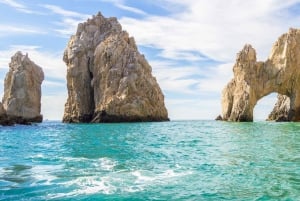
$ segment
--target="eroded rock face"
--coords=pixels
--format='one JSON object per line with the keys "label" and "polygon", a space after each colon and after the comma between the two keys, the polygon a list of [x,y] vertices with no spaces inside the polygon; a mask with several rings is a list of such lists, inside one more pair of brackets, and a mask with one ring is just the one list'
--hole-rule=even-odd
{"label": "eroded rock face", "polygon": [[168,114],[164,104],[164,96],[156,80],[152,75],[152,71],[151,67],[143,56],[138,51],[137,47],[133,38],[128,36],[127,32],[123,31],[116,18],[105,18],[100,13],[84,23],[78,25],[77,33],[71,37],[64,54],[64,60],[67,65],[67,78],[68,96],[63,119],[64,122],[122,122],[145,121],[164,121],[168,120]]}
{"label": "eroded rock face", "polygon": [[288,116],[290,115],[288,114],[292,115],[292,113],[290,113],[290,98],[287,96],[278,94],[277,98],[277,102],[276,102],[275,106],[272,111],[269,115],[267,120],[272,121],[290,121],[288,120],[292,118]]}
{"label": "eroded rock face", "polygon": [[230,121],[253,121],[253,109],[259,99],[273,92],[277,92],[280,95],[277,103],[269,118],[271,120],[300,121],[300,92],[299,88],[300,84],[300,30],[294,29],[290,29],[289,32],[281,36],[273,46],[271,53],[267,61],[263,62],[258,62],[256,59],[256,52],[250,45],[246,45],[243,49],[237,56],[236,62],[233,68],[234,73],[234,77],[228,84],[223,91],[222,96],[222,119]]}
{"label": "eroded rock face", "polygon": [[6,120],[7,120],[6,112],[5,111],[3,107],[3,105],[0,101],[0,125],[4,125]]}
{"label": "eroded rock face", "polygon": [[2,101],[3,107],[2,109],[0,105],[0,112],[4,112],[7,119],[3,124],[15,124],[13,123],[27,124],[33,122],[42,122],[42,115],[40,114],[41,108],[41,85],[44,78],[44,74],[41,68],[34,63],[29,59],[27,54],[23,56],[21,52],[17,52],[11,59],[9,66],[9,71],[6,76],[4,83],[4,95]]}

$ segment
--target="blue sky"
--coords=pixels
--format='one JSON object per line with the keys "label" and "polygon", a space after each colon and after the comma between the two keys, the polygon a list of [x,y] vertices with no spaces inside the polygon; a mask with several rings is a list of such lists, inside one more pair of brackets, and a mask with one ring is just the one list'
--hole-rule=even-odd
{"label": "blue sky", "polygon": [[[165,95],[165,101],[171,119],[214,119],[221,111],[220,99],[222,90],[226,84],[232,77],[232,68],[237,53],[247,43],[251,44],[257,51],[258,60],[266,60],[273,44],[280,35],[288,31],[289,27],[300,28],[300,0],[253,0],[248,2],[241,0],[230,0],[226,1],[214,0],[145,0],[141,1],[127,0],[62,0],[58,1],[42,0],[0,0],[0,95],[3,95],[3,80],[7,71],[11,56],[17,51],[27,52],[32,60],[43,68],[46,76],[42,86],[43,93],[42,102],[42,112],[45,119],[61,120],[67,95],[66,82],[66,67],[62,60],[62,55],[70,36],[76,31],[77,24],[96,14],[100,11],[105,17],[117,17],[122,25],[123,29],[128,31],[130,35],[134,37],[139,47],[140,52],[145,55],[153,69],[153,74],[157,79]],[[255,109],[255,119],[265,119],[275,103],[276,93],[261,100]]]}

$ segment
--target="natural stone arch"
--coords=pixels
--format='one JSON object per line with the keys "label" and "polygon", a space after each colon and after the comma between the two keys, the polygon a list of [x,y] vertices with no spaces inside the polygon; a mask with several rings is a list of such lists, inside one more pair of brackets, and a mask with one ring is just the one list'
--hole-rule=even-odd
{"label": "natural stone arch", "polygon": [[[300,78],[300,30],[294,29],[290,29],[289,32],[281,36],[273,46],[270,56],[265,62],[258,62],[256,58],[256,53],[254,49],[251,45],[245,45],[243,49],[237,55],[236,63],[233,68],[234,77],[227,85],[223,91],[222,96],[222,119],[230,121],[253,121],[253,109],[259,99],[273,92],[284,95],[282,100],[279,99],[277,103],[279,107],[285,108],[281,111],[287,114],[276,114],[277,117],[284,115],[288,121],[300,121],[300,96],[299,92]],[[286,102],[289,98],[289,104]]]}
{"label": "natural stone arch", "polygon": [[253,115],[253,121],[258,121],[265,120],[267,121],[271,111],[273,110],[274,106],[276,103],[277,102],[277,98],[278,94],[274,92],[267,95],[258,100],[256,105],[254,106]]}

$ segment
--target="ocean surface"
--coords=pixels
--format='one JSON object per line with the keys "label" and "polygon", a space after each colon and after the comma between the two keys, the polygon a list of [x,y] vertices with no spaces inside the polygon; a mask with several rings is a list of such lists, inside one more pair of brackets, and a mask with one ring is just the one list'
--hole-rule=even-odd
{"label": "ocean surface", "polygon": [[300,201],[300,123],[274,123],[270,122],[234,123],[211,121],[172,121],[160,123],[89,124],[64,124],[57,122],[47,122],[31,126],[0,127],[0,200],[116,200],[211,200],[215,201],[224,200],[255,200],[259,201],[270,200]]}

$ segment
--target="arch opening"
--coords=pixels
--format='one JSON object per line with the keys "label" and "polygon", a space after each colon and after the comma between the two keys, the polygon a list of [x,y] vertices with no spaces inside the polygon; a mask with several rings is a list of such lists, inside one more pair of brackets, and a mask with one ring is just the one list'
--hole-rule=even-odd
{"label": "arch opening", "polygon": [[259,121],[263,121],[267,120],[269,115],[272,111],[278,99],[277,100],[278,93],[272,93],[266,96],[265,96],[259,100],[258,101],[255,106],[253,112],[253,121],[255,122]]}

